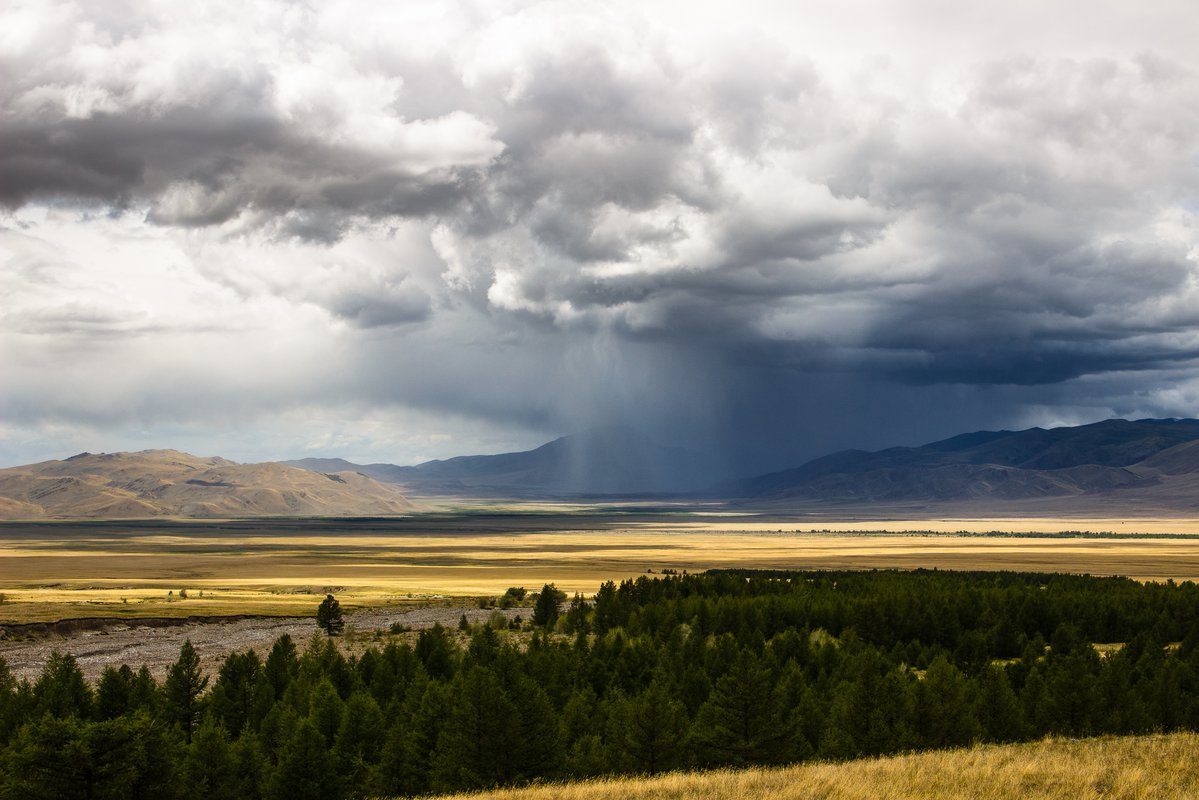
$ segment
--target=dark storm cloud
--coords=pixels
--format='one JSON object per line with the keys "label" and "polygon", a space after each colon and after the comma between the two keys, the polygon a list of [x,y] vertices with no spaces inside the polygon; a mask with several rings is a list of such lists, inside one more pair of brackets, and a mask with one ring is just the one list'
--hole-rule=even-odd
{"label": "dark storm cloud", "polygon": [[[1008,405],[1088,403],[1085,380],[1109,377],[1144,395],[1184,374],[1199,354],[1195,210],[1199,189],[1199,77],[1178,57],[1135,50],[1045,58],[1012,55],[980,33],[981,51],[912,80],[873,53],[850,67],[794,44],[783,29],[690,40],[660,18],[637,22],[593,9],[517,5],[507,11],[448,3],[429,29],[410,30],[402,8],[264,2],[258,23],[196,13],[206,33],[174,39],[176,21],[130,3],[121,16],[67,6],[22,48],[0,49],[0,164],[0,203],[12,210],[58,204],[136,215],[177,240],[193,271],[246,305],[280,299],[297,318],[315,309],[350,335],[341,388],[298,391],[311,402],[358,396],[560,429],[641,413],[667,428],[676,416],[702,420],[731,442],[747,417],[772,421],[842,408],[837,392],[872,393],[843,428],[884,417],[887,403],[908,426],[932,403],[933,390],[995,392],[994,418]],[[8,316],[26,327],[123,330],[118,309],[55,307],[39,287],[38,307]],[[415,225],[422,242],[372,250]],[[214,41],[176,57],[179,45],[206,36]]]}
{"label": "dark storm cloud", "polygon": [[0,123],[0,202],[15,208],[34,199],[72,198],[99,201],[121,207],[150,200],[149,218],[158,224],[191,227],[218,225],[251,208],[267,220],[293,213],[280,232],[308,239],[330,241],[341,237],[348,216],[424,216],[451,208],[473,183],[470,174],[457,169],[439,170],[436,174],[416,175],[387,166],[393,159],[307,139],[291,131],[278,119],[250,116],[221,117],[208,109],[177,109],[162,115],[130,113],[79,119]]}

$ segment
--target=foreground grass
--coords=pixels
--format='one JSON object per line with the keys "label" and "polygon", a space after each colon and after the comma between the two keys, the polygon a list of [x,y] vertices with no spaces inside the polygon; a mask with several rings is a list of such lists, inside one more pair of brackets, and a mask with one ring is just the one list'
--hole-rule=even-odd
{"label": "foreground grass", "polygon": [[1187,798],[1199,796],[1199,762],[1194,758],[1199,746],[1199,733],[1181,733],[1134,737],[1109,737],[1081,740],[1050,739],[1028,744],[981,746],[969,749],[931,752],[835,764],[813,764],[774,769],[725,770],[703,773],[676,773],[654,778],[608,779],[452,796],[464,800],[600,800],[668,798],[683,800],[732,800],[736,798],[767,798],[771,800],[864,800],[918,798],[1042,798],[1060,800],[1079,798]]}

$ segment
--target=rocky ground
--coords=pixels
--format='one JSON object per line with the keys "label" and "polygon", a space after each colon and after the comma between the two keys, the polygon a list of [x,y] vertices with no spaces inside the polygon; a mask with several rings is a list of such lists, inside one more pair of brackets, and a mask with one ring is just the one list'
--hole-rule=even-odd
{"label": "rocky ground", "polygon": [[[231,653],[255,648],[264,658],[272,643],[284,633],[289,634],[300,649],[318,630],[313,617],[271,617],[198,622],[183,620],[167,625],[140,625],[130,622],[114,623],[95,630],[82,630],[65,633],[52,632],[9,637],[0,641],[0,654],[15,677],[36,680],[51,652],[56,651],[73,655],[87,678],[94,682],[106,666],[127,664],[136,669],[145,663],[160,680],[178,656],[183,641],[190,640],[200,655],[204,669],[214,677],[221,663]],[[396,622],[413,631],[439,624],[455,628],[464,612],[471,623],[486,621],[494,611],[463,607],[407,605],[366,609],[345,615],[346,635],[338,637],[339,645],[351,652],[360,652],[375,641],[375,632],[387,633]],[[502,613],[509,617],[521,614],[527,619],[531,609],[513,609]]]}

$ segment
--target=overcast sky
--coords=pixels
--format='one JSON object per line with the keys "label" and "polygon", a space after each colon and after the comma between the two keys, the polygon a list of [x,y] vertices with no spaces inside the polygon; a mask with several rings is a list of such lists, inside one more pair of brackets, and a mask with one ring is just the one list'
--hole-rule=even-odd
{"label": "overcast sky", "polygon": [[0,0],[0,465],[59,458],[79,452],[171,447],[246,461],[326,455],[393,463],[524,448],[595,424],[635,424],[649,437],[723,454],[735,473],[780,468],[836,448],[912,444],[970,429],[1082,423],[1114,416],[1199,416],[1199,9],[1193,0],[986,1],[670,2],[66,2]]}

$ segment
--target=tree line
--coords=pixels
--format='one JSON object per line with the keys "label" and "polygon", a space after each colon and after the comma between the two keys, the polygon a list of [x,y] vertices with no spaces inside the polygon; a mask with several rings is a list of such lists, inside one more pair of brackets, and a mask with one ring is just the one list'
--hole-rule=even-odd
{"label": "tree line", "polygon": [[[1199,729],[1199,589],[1192,583],[1143,584],[1120,578],[1009,573],[726,571],[605,583],[593,597],[538,605],[531,636],[475,624],[460,634],[438,626],[347,658],[331,638],[318,635],[300,646],[284,635],[263,658],[253,651],[231,654],[211,677],[188,642],[161,683],[145,668],[111,667],[91,686],[70,656],[53,653],[37,681],[16,681],[0,660],[0,798],[329,798],[409,795],[597,775],[832,759],[1036,737]],[[1094,643],[1120,643],[1102,655]],[[561,599],[551,585],[539,595]]]}

